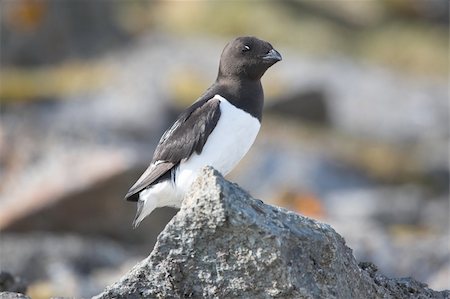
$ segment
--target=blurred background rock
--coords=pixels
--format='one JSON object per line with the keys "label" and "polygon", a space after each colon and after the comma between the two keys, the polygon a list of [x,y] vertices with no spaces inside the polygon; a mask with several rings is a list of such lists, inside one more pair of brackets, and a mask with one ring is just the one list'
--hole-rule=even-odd
{"label": "blurred background rock", "polygon": [[135,206],[122,200],[124,194],[145,168],[164,129],[171,124],[179,111],[194,101],[215,78],[219,56],[226,42],[238,35],[254,35],[269,41],[282,53],[284,60],[265,75],[266,108],[262,130],[253,148],[229,178],[263,200],[330,223],[344,237],[359,261],[373,261],[386,276],[412,276],[438,290],[449,288],[450,257],[449,248],[448,79],[449,5],[447,0],[322,1],[225,2],[119,1],[66,1],[6,0],[1,2],[0,97],[1,103],[0,150],[0,268],[28,282],[28,296],[45,299],[50,296],[85,297],[98,293],[151,251],[157,235],[176,211],[168,208],[156,211],[135,231],[131,227]]}

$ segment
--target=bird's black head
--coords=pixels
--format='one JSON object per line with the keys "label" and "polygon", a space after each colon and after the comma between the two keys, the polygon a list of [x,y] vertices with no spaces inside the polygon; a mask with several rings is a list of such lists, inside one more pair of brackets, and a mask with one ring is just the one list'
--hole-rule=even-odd
{"label": "bird's black head", "polygon": [[277,62],[282,60],[280,53],[275,50],[270,43],[259,39],[255,37],[238,37],[226,45],[221,56],[219,68],[219,78],[223,77],[241,79],[259,80],[268,68]]}

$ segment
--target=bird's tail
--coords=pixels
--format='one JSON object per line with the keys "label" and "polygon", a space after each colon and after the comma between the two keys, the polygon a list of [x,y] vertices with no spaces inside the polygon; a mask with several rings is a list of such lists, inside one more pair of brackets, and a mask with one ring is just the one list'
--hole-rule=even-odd
{"label": "bird's tail", "polygon": [[137,202],[137,209],[135,217],[133,221],[133,228],[136,229],[144,218],[148,216],[156,207],[157,209],[157,202],[156,198],[152,197],[148,197],[146,198],[140,198]]}
{"label": "bird's tail", "polygon": [[138,200],[137,203],[137,209],[135,217],[133,221],[133,228],[136,229],[145,216],[141,217],[144,205],[145,205],[145,201],[141,200]]}

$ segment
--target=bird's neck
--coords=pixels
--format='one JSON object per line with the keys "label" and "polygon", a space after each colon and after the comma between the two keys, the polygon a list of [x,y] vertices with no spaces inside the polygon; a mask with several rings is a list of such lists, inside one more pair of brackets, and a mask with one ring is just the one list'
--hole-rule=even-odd
{"label": "bird's neck", "polygon": [[255,80],[245,79],[236,79],[224,77],[218,77],[215,84],[219,87],[219,91],[221,95],[227,99],[230,103],[237,107],[242,109],[258,119],[260,122],[262,117],[262,112],[264,100],[264,95],[262,85],[259,79]]}

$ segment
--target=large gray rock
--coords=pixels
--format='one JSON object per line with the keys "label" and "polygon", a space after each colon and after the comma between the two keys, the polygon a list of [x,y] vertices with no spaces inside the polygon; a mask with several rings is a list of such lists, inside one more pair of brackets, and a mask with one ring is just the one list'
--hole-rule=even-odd
{"label": "large gray rock", "polygon": [[195,183],[186,198],[179,213],[172,219],[160,235],[153,251],[149,257],[138,264],[120,280],[96,298],[272,298],[449,298],[450,292],[436,292],[411,279],[388,279],[377,273],[374,264],[364,264],[359,266],[352,254],[352,250],[345,245],[345,240],[329,226],[283,209],[267,205],[253,198],[235,184],[228,182],[217,171],[206,167],[204,172]]}

